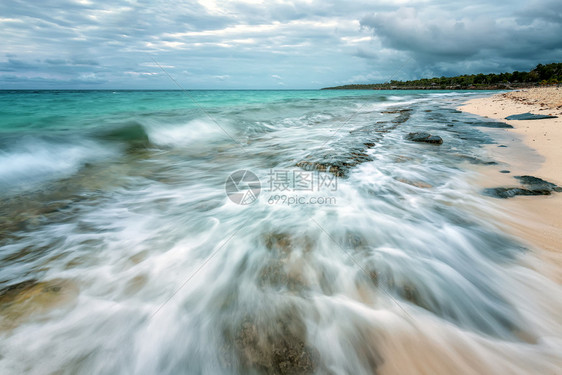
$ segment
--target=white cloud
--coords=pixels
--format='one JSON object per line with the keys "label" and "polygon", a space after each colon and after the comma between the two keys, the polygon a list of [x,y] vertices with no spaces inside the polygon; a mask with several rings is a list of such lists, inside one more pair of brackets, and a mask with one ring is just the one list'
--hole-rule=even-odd
{"label": "white cloud", "polygon": [[176,67],[172,65],[160,64],[156,62],[143,62],[145,63],[140,63],[139,66],[149,67],[156,68],[172,69]]}

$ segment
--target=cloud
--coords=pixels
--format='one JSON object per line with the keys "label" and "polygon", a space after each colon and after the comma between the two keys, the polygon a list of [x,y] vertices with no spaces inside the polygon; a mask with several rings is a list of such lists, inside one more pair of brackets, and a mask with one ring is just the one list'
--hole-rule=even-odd
{"label": "cloud", "polygon": [[[47,5],[38,1],[15,0],[0,4],[0,39],[9,42],[3,45],[4,58],[0,57],[0,67],[25,76],[46,74],[66,82],[77,79],[87,72],[103,78],[111,88],[173,88],[174,84],[166,75],[153,75],[150,81],[144,73],[149,73],[152,66],[145,64],[152,56],[174,77],[189,88],[260,88],[275,87],[276,82],[260,79],[278,72],[288,87],[309,88],[312,81],[331,84],[334,79],[343,79],[366,67],[352,54],[363,36],[369,38],[369,32],[359,30],[359,20],[364,10],[373,1],[361,0],[352,5],[340,0],[328,3],[315,0],[257,2],[253,1],[168,1],[166,5],[135,2],[122,0],[91,2],[79,2],[68,0],[54,0]],[[330,60],[331,73],[321,69]],[[18,68],[9,59],[21,61]],[[22,85],[28,85],[29,81],[22,79]],[[12,79],[10,87],[17,87]],[[216,79],[228,76],[225,80]],[[140,73],[135,76],[129,72]]]}
{"label": "cloud", "polygon": [[488,1],[386,0],[272,0],[267,2],[250,0],[217,0],[150,2],[119,0],[82,1],[54,0],[47,3],[36,0],[15,0],[0,3],[0,38],[3,42],[0,60],[0,86],[10,88],[30,88],[39,82],[42,87],[67,87],[74,83],[83,88],[175,88],[175,83],[153,62],[153,58],[185,88],[276,88],[282,81],[287,87],[298,88],[320,87],[360,80],[406,79],[432,75],[529,69],[538,63],[560,60],[562,48],[561,44],[562,4],[559,0],[517,0],[493,3]]}
{"label": "cloud", "polygon": [[228,80],[231,77],[228,75],[218,75],[214,76],[214,78],[219,80],[222,81]]}
{"label": "cloud", "polygon": [[[444,72],[459,73],[468,68],[473,72],[479,69],[491,71],[510,70],[514,67],[530,68],[540,62],[547,62],[553,59],[560,59],[562,50],[562,24],[558,21],[562,8],[562,2],[536,1],[532,4],[532,11],[528,9],[529,3],[515,1],[487,6],[483,2],[469,8],[468,1],[465,6],[451,7],[443,7],[441,2],[427,2],[423,7],[401,7],[389,11],[373,13],[361,18],[361,26],[372,31],[383,47],[405,52],[413,59],[418,70],[425,69],[439,74]],[[367,59],[371,56],[363,51],[358,51],[358,55]]]}

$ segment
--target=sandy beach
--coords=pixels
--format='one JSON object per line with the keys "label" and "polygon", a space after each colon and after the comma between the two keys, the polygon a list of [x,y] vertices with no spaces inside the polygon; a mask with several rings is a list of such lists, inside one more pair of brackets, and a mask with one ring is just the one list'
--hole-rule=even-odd
{"label": "sandy beach", "polygon": [[[489,167],[479,172],[483,178],[480,182],[486,187],[514,185],[513,175],[531,175],[562,186],[562,87],[544,87],[498,94],[489,97],[470,100],[462,106],[460,110],[504,122],[513,126],[513,129],[494,130],[503,140],[505,147],[494,145],[488,149],[492,157],[500,163],[500,167]],[[542,250],[537,252],[541,258],[548,260],[551,265],[556,265],[548,273],[560,283],[562,279],[562,254],[561,250],[562,238],[562,193],[555,193],[549,196],[519,196],[499,202],[505,207],[506,213],[505,221],[509,224],[509,230],[529,243],[532,247]],[[558,116],[558,118],[535,120],[505,120],[506,116],[527,113]],[[509,165],[509,174],[498,173]]]}

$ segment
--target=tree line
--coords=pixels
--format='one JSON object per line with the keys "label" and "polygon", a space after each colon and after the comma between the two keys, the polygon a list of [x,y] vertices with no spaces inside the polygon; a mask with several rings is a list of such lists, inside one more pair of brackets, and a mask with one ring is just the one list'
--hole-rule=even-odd
{"label": "tree line", "polygon": [[435,89],[504,89],[522,87],[530,87],[542,85],[551,85],[562,84],[562,63],[552,63],[547,65],[539,64],[533,69],[528,72],[523,72],[515,71],[511,73],[461,75],[453,77],[442,77],[426,78],[417,80],[403,81],[392,80],[388,83],[370,84],[354,84],[325,88],[328,89]]}

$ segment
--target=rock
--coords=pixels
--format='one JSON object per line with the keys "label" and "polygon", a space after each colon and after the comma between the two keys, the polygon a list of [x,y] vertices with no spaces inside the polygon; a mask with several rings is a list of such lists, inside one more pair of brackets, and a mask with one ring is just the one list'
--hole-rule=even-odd
{"label": "rock", "polygon": [[328,163],[302,161],[301,161],[296,163],[296,165],[306,171],[312,171],[327,172],[332,174],[338,177],[342,177],[346,176],[346,172],[343,167],[347,167],[349,165],[331,165]]}
{"label": "rock", "polygon": [[263,243],[270,254],[267,260],[259,272],[257,282],[260,288],[272,288],[276,290],[291,291],[289,292],[300,293],[307,287],[307,283],[300,266],[300,262],[294,260],[297,258],[291,259],[291,254],[295,248],[305,253],[311,251],[313,244],[310,238],[306,237],[299,237],[293,238],[289,234],[281,232],[267,233],[263,238]]}
{"label": "rock", "polygon": [[542,192],[536,191],[534,192],[528,189],[521,188],[503,187],[499,187],[495,188],[490,188],[484,189],[484,194],[492,197],[499,198],[508,199],[506,198],[511,198],[518,195],[524,196],[541,195],[550,195],[550,192]]}
{"label": "rock", "polygon": [[533,176],[524,175],[522,176],[515,176],[515,178],[530,189],[533,190],[546,190],[558,192],[562,192],[562,188],[554,184]]}
{"label": "rock", "polygon": [[288,311],[275,317],[268,318],[253,316],[247,317],[234,332],[227,332],[225,339],[234,344],[234,349],[242,367],[243,373],[278,374],[286,375],[311,374],[316,371],[318,354],[306,344],[306,327],[295,311]]}
{"label": "rock", "polygon": [[269,233],[264,236],[264,242],[267,249],[273,252],[277,256],[285,257],[289,255],[293,248],[293,240],[289,234],[281,232],[276,232],[274,233]]}
{"label": "rock", "polygon": [[513,126],[502,122],[490,121],[479,121],[477,122],[468,122],[466,123],[477,127],[496,128],[513,128]]}
{"label": "rock", "polygon": [[534,120],[545,119],[558,118],[557,116],[547,115],[543,115],[533,114],[528,112],[528,113],[519,114],[507,116],[505,119],[510,120]]}
{"label": "rock", "polygon": [[520,181],[523,187],[505,187],[489,188],[484,190],[484,194],[497,198],[502,198],[504,199],[513,197],[519,195],[526,196],[550,195],[554,192],[562,192],[562,188],[554,184],[536,177],[526,175],[524,176],[515,176],[516,179]]}
{"label": "rock", "polygon": [[280,288],[287,287],[289,280],[287,272],[285,269],[285,262],[278,260],[272,260],[260,270],[258,277],[258,285],[262,288],[271,287],[276,288]]}
{"label": "rock", "polygon": [[391,122],[395,124],[401,124],[407,121],[411,116],[411,110],[409,109],[405,109],[407,110],[403,110],[399,111],[399,116],[398,116],[394,119]]}
{"label": "rock", "polygon": [[458,156],[458,157],[467,161],[472,164],[481,165],[497,165],[497,162],[491,161],[486,161],[469,155],[457,154],[455,155]]}
{"label": "rock", "polygon": [[352,149],[344,153],[336,156],[324,155],[322,161],[299,161],[295,165],[307,171],[312,171],[327,172],[339,177],[346,177],[348,174],[351,168],[364,162],[373,161],[373,158],[363,151],[363,149]]}
{"label": "rock", "polygon": [[77,286],[69,280],[56,279],[39,283],[37,280],[28,280],[8,287],[0,290],[0,323],[0,330],[14,328],[22,322],[34,315],[39,315],[44,314],[53,309],[71,306],[76,300],[79,291]]}
{"label": "rock", "polygon": [[443,142],[442,138],[438,136],[435,136],[425,132],[413,132],[415,133],[410,133],[406,136],[406,140],[407,139],[414,142],[421,142],[435,144],[442,144]]}
{"label": "rock", "polygon": [[411,109],[397,109],[395,110],[389,110],[383,111],[380,113],[389,114],[397,114],[406,113],[411,111]]}

